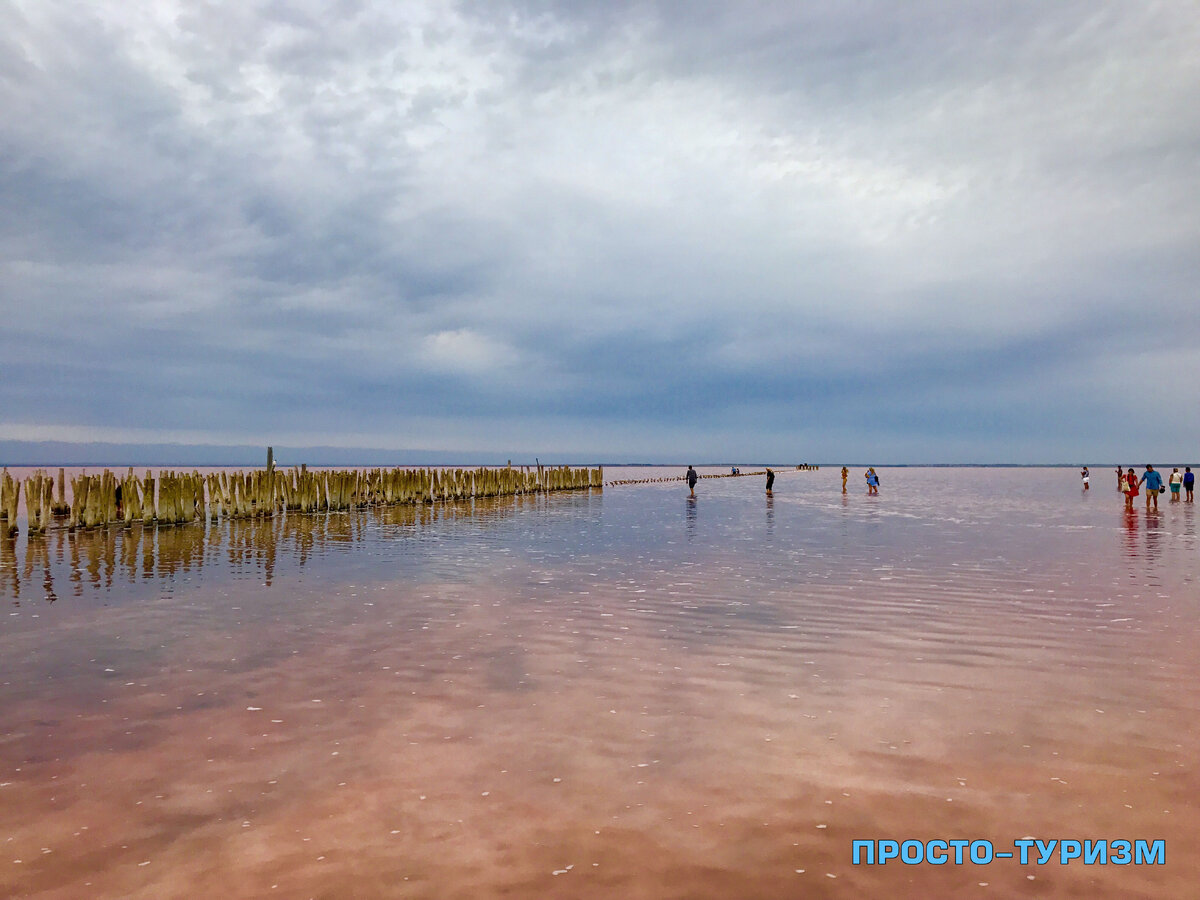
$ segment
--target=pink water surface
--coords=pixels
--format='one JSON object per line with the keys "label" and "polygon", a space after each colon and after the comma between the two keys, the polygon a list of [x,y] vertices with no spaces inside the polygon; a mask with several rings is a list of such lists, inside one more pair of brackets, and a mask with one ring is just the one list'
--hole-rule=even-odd
{"label": "pink water surface", "polygon": [[[1159,513],[1129,512],[1103,476],[1084,494],[1074,469],[881,469],[881,495],[868,498],[858,467],[844,496],[835,467],[813,472],[781,471],[769,498],[760,477],[702,480],[693,502],[679,483],[627,486],[542,497],[144,530],[139,527],[0,542],[0,897],[290,897],[1095,897],[1192,898],[1200,881],[1197,740],[1198,549],[1195,506],[1162,498]],[[990,839],[999,851],[1020,837],[1166,840],[1166,865],[852,865],[854,839]],[[682,472],[607,471],[610,479]]]}

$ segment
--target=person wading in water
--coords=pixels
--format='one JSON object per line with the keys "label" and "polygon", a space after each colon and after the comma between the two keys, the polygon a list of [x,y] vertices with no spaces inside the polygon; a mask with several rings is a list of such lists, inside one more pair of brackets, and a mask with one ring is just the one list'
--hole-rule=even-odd
{"label": "person wading in water", "polygon": [[1158,496],[1163,487],[1163,483],[1161,475],[1154,469],[1152,465],[1147,464],[1145,468],[1145,472],[1141,478],[1139,484],[1144,483],[1146,490],[1146,506],[1147,510],[1151,509],[1151,504],[1156,512],[1158,508]]}
{"label": "person wading in water", "polygon": [[869,467],[865,475],[868,488],[868,494],[878,494],[879,480],[877,475],[873,467]]}

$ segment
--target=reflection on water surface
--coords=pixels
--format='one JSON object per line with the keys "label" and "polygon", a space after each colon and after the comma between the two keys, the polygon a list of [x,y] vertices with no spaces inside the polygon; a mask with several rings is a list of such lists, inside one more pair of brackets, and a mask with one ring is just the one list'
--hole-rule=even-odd
{"label": "reflection on water surface", "polygon": [[[0,895],[40,897],[477,897],[481,896],[782,897],[910,896],[1189,897],[1197,878],[1196,725],[1197,550],[1194,508],[1178,503],[1127,514],[1116,491],[1079,492],[1074,470],[882,470],[881,495],[841,494],[837,469],[780,473],[769,499],[759,478],[702,480],[693,503],[677,482],[487,502],[141,530],[140,526],[0,542],[0,799]],[[1167,839],[1167,866],[851,866],[854,838],[987,838],[999,846],[1022,837]]]}

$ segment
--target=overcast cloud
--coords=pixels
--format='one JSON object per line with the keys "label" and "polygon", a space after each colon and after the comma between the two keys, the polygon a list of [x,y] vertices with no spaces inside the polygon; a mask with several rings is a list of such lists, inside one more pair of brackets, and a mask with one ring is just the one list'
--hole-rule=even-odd
{"label": "overcast cloud", "polygon": [[300,0],[244,3],[0,0],[0,439],[275,444],[579,454],[588,458],[957,461],[1191,460],[1200,457],[1200,11],[1195,2],[831,3],[466,3]]}

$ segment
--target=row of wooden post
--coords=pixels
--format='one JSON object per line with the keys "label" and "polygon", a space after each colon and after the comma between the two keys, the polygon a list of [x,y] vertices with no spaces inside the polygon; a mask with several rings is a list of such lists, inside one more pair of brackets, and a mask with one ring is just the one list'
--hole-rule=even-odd
{"label": "row of wooden post", "polygon": [[[637,485],[646,484],[678,482],[686,481],[686,475],[663,476],[651,478],[627,479],[610,482],[611,486]],[[756,471],[731,473],[729,472],[697,474],[698,479],[730,478],[756,476],[765,474],[765,469]]]}
{"label": "row of wooden post", "polygon": [[266,517],[280,511],[313,512],[346,510],[377,505],[416,504],[603,487],[603,469],[561,467],[445,469],[308,470],[305,465],[278,472],[270,462],[266,470],[207,473],[160,471],[157,478],[149,471],[139,479],[131,466],[122,478],[107,470],[97,475],[80,474],[71,479],[72,496],[68,505],[65,494],[65,471],[59,468],[56,494],[52,478],[41,469],[22,482],[12,478],[5,468],[0,479],[0,533],[15,534],[20,494],[24,488],[29,534],[43,533],[54,519],[64,519],[69,528],[90,528],[104,525],[140,523],[170,525],[210,519]]}

